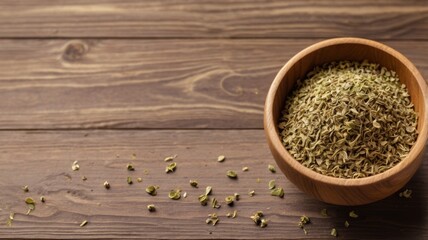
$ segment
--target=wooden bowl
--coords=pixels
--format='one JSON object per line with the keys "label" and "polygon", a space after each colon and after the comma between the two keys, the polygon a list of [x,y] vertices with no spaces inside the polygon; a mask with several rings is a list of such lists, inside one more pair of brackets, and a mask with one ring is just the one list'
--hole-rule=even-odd
{"label": "wooden bowl", "polygon": [[[338,38],[320,42],[306,48],[290,59],[278,73],[273,82],[267,95],[264,112],[264,127],[270,149],[278,165],[287,178],[303,191],[324,202],[340,205],[360,205],[370,203],[387,197],[399,190],[410,180],[422,162],[422,157],[428,134],[428,110],[427,85],[419,72],[409,60],[397,51],[383,44],[369,40],[357,38]],[[282,144],[279,134],[278,121],[287,95],[292,89],[297,79],[304,79],[307,73],[316,66],[335,61],[345,60],[362,61],[366,59],[397,72],[401,82],[407,86],[411,99],[419,116],[417,129],[419,133],[417,140],[407,157],[391,169],[377,175],[358,179],[343,179],[322,175],[302,165],[291,156]]]}

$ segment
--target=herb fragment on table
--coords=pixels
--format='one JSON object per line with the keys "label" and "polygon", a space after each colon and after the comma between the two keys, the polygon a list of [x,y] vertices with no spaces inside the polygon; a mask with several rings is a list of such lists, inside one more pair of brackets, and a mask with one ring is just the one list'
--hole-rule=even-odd
{"label": "herb fragment on table", "polygon": [[148,207],[147,208],[149,212],[154,212],[156,209],[154,204],[150,204],[146,206]]}
{"label": "herb fragment on table", "polygon": [[236,218],[237,216],[237,210],[235,210],[231,213],[232,212],[228,212],[226,216],[229,218]]}
{"label": "herb fragment on table", "polygon": [[128,171],[135,171],[135,170],[134,166],[130,163],[128,163],[127,166],[126,165]]}
{"label": "herb fragment on table", "polygon": [[268,184],[269,189],[271,190],[275,189],[276,185],[275,180],[270,180]]}
{"label": "herb fragment on table", "polygon": [[214,197],[211,201],[211,207],[213,208],[217,208],[217,209],[221,207],[221,205],[219,205],[217,199],[215,198]]}
{"label": "herb fragment on table", "polygon": [[255,195],[255,191],[254,190],[250,190],[252,191],[249,191],[248,195],[251,197],[253,197]]}
{"label": "herb fragment on table", "polygon": [[349,211],[349,216],[352,218],[358,218],[359,216],[354,212],[356,211],[351,211],[350,213]]}
{"label": "herb fragment on table", "polygon": [[237,201],[239,201],[240,197],[241,196],[237,193],[234,193],[234,199]]}
{"label": "herb fragment on table", "polygon": [[206,188],[205,195],[210,195],[212,191],[212,187],[211,186],[207,186]]}
{"label": "herb fragment on table", "polygon": [[304,215],[300,217],[300,221],[299,221],[298,225],[300,228],[304,228],[305,225],[309,223],[310,223],[310,218]]}
{"label": "herb fragment on table", "polygon": [[72,170],[75,171],[79,170],[80,168],[79,163],[78,165],[78,161],[74,161],[72,165]]}
{"label": "herb fragment on table", "polygon": [[278,187],[276,188],[272,190],[271,189],[271,194],[272,196],[276,196],[282,198],[284,197],[284,191],[282,187]]}
{"label": "herb fragment on table", "polygon": [[276,173],[276,170],[274,166],[270,164],[268,166],[268,170],[272,173]]}
{"label": "herb fragment on table", "polygon": [[218,162],[222,162],[226,159],[224,155],[219,155],[221,156],[218,156],[217,160]]}
{"label": "herb fragment on table", "polygon": [[127,182],[129,185],[133,184],[133,181],[131,177],[129,175],[127,178]]}
{"label": "herb fragment on table", "polygon": [[10,227],[12,226],[15,214],[16,213],[11,212],[9,216],[9,217],[6,222],[6,226]]}
{"label": "herb fragment on table", "polygon": [[195,187],[193,188],[198,188],[198,182],[195,180],[190,180],[189,182],[190,186]]}
{"label": "herb fragment on table", "polygon": [[81,178],[84,182],[85,180],[86,182],[87,178],[86,176],[82,176]]}
{"label": "herb fragment on table", "polygon": [[184,198],[187,198],[187,192],[184,192],[183,195]]}
{"label": "herb fragment on table", "polygon": [[164,157],[164,161],[166,162],[174,160],[178,155],[176,153],[175,155],[166,157],[165,159]]}
{"label": "herb fragment on table", "polygon": [[156,186],[150,185],[152,186],[149,186],[145,189],[148,194],[154,196],[158,195],[157,194],[157,189],[160,187]]}
{"label": "herb fragment on table", "polygon": [[208,214],[208,217],[205,222],[207,223],[205,224],[212,224],[214,227],[219,221],[219,219],[216,213],[211,213],[213,214]]}
{"label": "herb fragment on table", "polygon": [[44,196],[41,196],[40,199],[41,202],[44,203],[46,202],[44,201],[46,201]]}
{"label": "herb fragment on table", "polygon": [[248,167],[244,167],[243,166],[242,171],[245,172],[249,171],[249,168]]}
{"label": "herb fragment on table", "polygon": [[28,210],[26,214],[28,215],[33,211],[35,210],[35,204],[36,204],[33,198],[29,197],[28,196],[25,200],[26,205],[27,203]]}
{"label": "herb fragment on table", "polygon": [[226,175],[230,178],[232,179],[236,179],[237,177],[237,173],[236,172],[232,170],[228,170]]}
{"label": "herb fragment on table", "polygon": [[227,196],[225,199],[225,203],[230,206],[232,206],[234,203],[234,197],[232,196]]}
{"label": "herb fragment on table", "polygon": [[142,182],[142,178],[140,177],[139,177],[136,179],[138,180],[136,181],[141,183]]}
{"label": "herb fragment on table", "polygon": [[29,192],[29,188],[26,184],[26,186],[23,186],[22,188],[24,192]]}
{"label": "herb fragment on table", "polygon": [[399,197],[407,198],[407,199],[411,198],[412,192],[413,191],[409,189],[405,189],[404,191],[399,193]]}
{"label": "herb fragment on table", "polygon": [[108,181],[105,181],[103,184],[106,189],[110,189],[110,183],[109,185]]}
{"label": "herb fragment on table", "polygon": [[83,227],[87,225],[88,223],[87,219],[86,221],[85,219],[80,225],[80,227]]}
{"label": "herb fragment on table", "polygon": [[347,220],[344,222],[344,225],[347,229],[350,225],[349,222]]}
{"label": "herb fragment on table", "polygon": [[324,216],[328,216],[328,214],[327,209],[322,209],[321,211],[321,215]]}
{"label": "herb fragment on table", "polygon": [[173,200],[179,200],[181,197],[181,190],[179,189],[174,189],[176,190],[171,190],[168,195],[169,198]]}
{"label": "herb fragment on table", "polygon": [[204,194],[203,194],[199,196],[198,199],[202,206],[206,206],[209,200],[209,199],[208,195]]}
{"label": "herb fragment on table", "polygon": [[257,211],[254,215],[250,216],[250,217],[256,225],[257,225],[262,228],[266,227],[268,223],[268,222],[269,221],[262,217],[264,216],[262,211]]}
{"label": "herb fragment on table", "polygon": [[337,237],[338,234],[336,229],[334,227],[333,229],[332,227],[331,232],[330,234],[335,237]]}
{"label": "herb fragment on table", "polygon": [[268,224],[266,223],[269,222],[265,219],[261,219],[260,222],[260,226],[261,228],[265,228]]}
{"label": "herb fragment on table", "polygon": [[177,164],[178,163],[173,162],[169,164],[166,168],[165,172],[167,173],[174,172],[176,170]]}

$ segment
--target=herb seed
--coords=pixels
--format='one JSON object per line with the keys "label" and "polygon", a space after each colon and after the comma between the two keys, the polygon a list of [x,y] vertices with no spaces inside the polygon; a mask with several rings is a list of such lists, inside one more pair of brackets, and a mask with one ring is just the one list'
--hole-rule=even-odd
{"label": "herb seed", "polygon": [[22,188],[24,192],[29,192],[29,188],[27,185],[23,187]]}
{"label": "herb seed", "polygon": [[354,212],[356,211],[351,211],[350,213],[349,211],[349,216],[352,218],[358,218],[359,216]]}
{"label": "herb seed", "polygon": [[400,198],[401,197],[408,198],[408,199],[411,198],[412,192],[413,191],[409,189],[405,189],[404,191],[399,193]]}
{"label": "herb seed", "polygon": [[337,235],[337,230],[334,228],[332,228],[331,231],[331,235],[335,237],[337,237],[338,233]]}
{"label": "herb seed", "polygon": [[86,221],[85,219],[80,225],[80,227],[83,227],[87,225],[88,223],[87,219]]}
{"label": "herb seed", "polygon": [[237,176],[236,172],[232,170],[228,170],[227,172],[227,176],[230,178],[235,179],[237,178]]}
{"label": "herb seed", "polygon": [[130,163],[128,163],[127,166],[127,170],[130,171],[134,171],[135,170],[134,166]]}
{"label": "herb seed", "polygon": [[150,204],[146,206],[148,207],[147,208],[149,212],[154,212],[156,209],[154,204]]}
{"label": "herb seed", "polygon": [[274,189],[276,186],[275,180],[271,180],[271,182],[270,180],[268,186],[270,190]]}
{"label": "herb seed", "polygon": [[165,172],[167,173],[174,172],[176,169],[177,165],[174,161],[173,163],[170,163],[166,168]]}
{"label": "herb seed", "polygon": [[219,157],[218,155],[217,161],[219,162],[223,162],[225,160],[225,156],[224,155],[220,155]]}
{"label": "herb seed", "polygon": [[129,176],[127,178],[127,182],[129,185],[133,184],[132,178]]}
{"label": "herb seed", "polygon": [[198,182],[194,180],[190,180],[190,185],[195,188],[199,187],[198,186]]}
{"label": "herb seed", "polygon": [[207,186],[206,188],[205,195],[210,195],[212,191],[212,187],[211,186]]}
{"label": "herb seed", "polygon": [[172,190],[170,191],[168,196],[169,196],[170,199],[175,200],[179,200],[181,197],[181,190],[177,189],[176,190]]}
{"label": "herb seed", "polygon": [[157,195],[157,189],[160,187],[154,186],[149,186],[146,188],[146,192],[150,195],[155,196]]}
{"label": "herb seed", "polygon": [[105,180],[104,184],[103,184],[106,189],[110,189],[110,185],[107,180],[106,182]]}
{"label": "herb seed", "polygon": [[244,167],[243,166],[242,171],[245,172],[249,171],[249,168],[248,167]]}
{"label": "herb seed", "polygon": [[268,166],[268,170],[273,173],[276,173],[276,170],[274,166],[270,164]]}
{"label": "herb seed", "polygon": [[234,203],[234,197],[233,196],[229,196],[225,198],[225,203],[230,206],[232,206]]}
{"label": "herb seed", "polygon": [[203,194],[199,196],[198,199],[202,206],[206,206],[209,200],[209,199],[208,195],[204,194]]}
{"label": "herb seed", "polygon": [[279,187],[277,188],[276,188],[272,190],[271,191],[271,195],[273,196],[277,196],[281,198],[285,197],[284,196],[284,192],[283,188]]}
{"label": "herb seed", "polygon": [[74,161],[72,165],[72,170],[75,171],[79,170],[80,168],[79,164],[78,166],[78,161]]}

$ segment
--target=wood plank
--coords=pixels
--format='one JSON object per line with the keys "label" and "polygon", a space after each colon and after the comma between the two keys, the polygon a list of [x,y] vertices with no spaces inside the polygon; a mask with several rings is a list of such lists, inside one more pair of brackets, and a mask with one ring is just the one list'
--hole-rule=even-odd
{"label": "wood plank", "polygon": [[221,0],[217,1],[205,0],[163,0],[159,1],[109,0],[65,0],[57,1],[8,0],[0,2],[0,36],[4,38],[27,37],[96,37],[181,38],[325,38],[341,36],[356,36],[379,39],[428,39],[428,6],[426,1],[417,1],[385,0],[375,1],[367,0],[351,1],[317,0],[304,1],[296,0],[287,1],[257,0]]}
{"label": "wood plank", "polygon": [[[120,40],[1,40],[0,45],[0,120],[0,129],[97,128],[262,128],[263,103],[269,87],[278,70],[292,56],[317,40]],[[385,43],[399,50],[413,61],[427,80],[428,78],[428,41],[386,41]]]}
{"label": "wood plank", "polygon": [[[266,165],[274,163],[267,146],[262,130],[175,130],[168,131],[148,130],[136,131],[94,130],[90,131],[2,131],[0,139],[0,190],[0,238],[37,239],[129,239],[133,238],[162,239],[180,238],[185,239],[232,238],[255,239],[301,239],[330,239],[330,228],[336,227],[341,238],[348,239],[423,239],[428,237],[427,201],[428,197],[428,161],[424,161],[420,169],[407,187],[413,190],[412,199],[403,199],[395,195],[376,203],[359,207],[343,207],[326,205],[299,192],[281,173],[271,174]],[[219,210],[201,206],[197,199],[207,185],[213,186],[213,196],[222,202],[225,196],[239,192],[242,198],[232,208],[223,204]],[[269,220],[269,226],[263,230],[255,225],[248,216],[261,209]],[[267,184],[270,179],[275,179],[278,185],[285,188],[285,199],[270,196]],[[178,166],[176,172],[167,175],[164,171],[166,164],[162,158],[178,153],[176,160]],[[180,188],[189,195],[177,201],[168,199],[167,192],[174,188]],[[24,198],[30,196],[37,199],[36,210],[27,216]],[[308,236],[296,225],[303,213],[311,218],[311,224],[307,225]],[[221,216],[218,226],[205,225],[207,214],[216,212]],[[160,185],[158,196],[152,197],[144,192],[145,187],[152,184]],[[144,178],[142,183],[127,184],[125,178],[129,176]],[[225,174],[228,169],[237,170],[238,180],[228,179]],[[12,211],[16,213],[12,227],[6,227],[4,223]],[[226,218],[225,214],[236,209],[239,216],[235,219]],[[346,216],[350,210],[354,210],[361,216],[355,220]],[[155,213],[147,212],[146,205],[152,203],[158,207]],[[72,172],[71,165],[74,160],[79,160],[80,170]],[[200,187],[196,189],[189,186],[189,179],[198,180]],[[133,162],[136,169],[133,173],[126,170],[127,162]],[[219,163],[216,159],[221,153],[227,156],[226,162]],[[105,190],[102,183],[107,180],[111,183],[111,190]],[[324,208],[328,209],[329,217],[322,217],[319,212]],[[248,197],[247,192],[253,188],[257,194],[253,197]],[[39,203],[38,198],[43,194],[46,198],[46,204]],[[25,194],[20,188],[28,184],[30,191]],[[85,218],[90,222],[82,228],[78,226]],[[346,219],[352,225],[347,229],[342,225]],[[246,165],[250,169],[247,173],[240,170]],[[80,179],[84,175],[89,179],[85,182]],[[132,160],[132,153],[136,153],[136,159]],[[428,150],[423,157],[428,160]],[[260,177],[260,184],[255,180]]]}

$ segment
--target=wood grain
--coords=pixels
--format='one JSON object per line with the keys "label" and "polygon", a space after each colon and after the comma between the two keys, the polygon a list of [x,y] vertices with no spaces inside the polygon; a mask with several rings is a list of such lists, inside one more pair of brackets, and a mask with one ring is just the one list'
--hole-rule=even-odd
{"label": "wood grain", "polygon": [[[0,129],[18,129],[121,128],[262,128],[263,104],[269,87],[280,68],[295,54],[318,40],[271,40],[17,40],[0,40],[0,47]],[[424,77],[428,80],[428,41],[385,41],[385,43],[401,52],[413,61]]]}
{"label": "wood grain", "polygon": [[[33,239],[128,239],[136,238],[156,239],[206,239],[210,238],[227,239],[233,238],[248,239],[330,239],[330,228],[336,227],[342,239],[423,239],[428,237],[427,207],[428,195],[428,161],[426,161],[407,187],[414,191],[411,199],[400,198],[396,195],[374,204],[352,208],[327,205],[309,197],[298,190],[280,172],[273,174],[268,171],[267,165],[274,163],[267,146],[263,130],[145,130],[139,131],[94,130],[90,131],[3,131],[0,140],[0,190],[0,222],[5,222],[11,211],[16,213],[12,228],[0,223],[0,238]],[[217,211],[208,206],[200,206],[197,199],[207,185],[213,186],[213,196],[223,202],[224,197],[239,191],[242,199],[232,207],[224,205]],[[267,228],[262,229],[254,225],[249,216],[257,210],[262,210],[270,221]],[[37,199],[43,194],[46,198],[46,203],[37,203],[36,210],[27,216],[24,200],[27,195]],[[270,196],[267,184],[270,179],[276,179],[277,184],[285,189],[285,199]],[[166,165],[162,158],[177,153],[177,172],[165,175],[164,169]],[[169,200],[166,193],[173,188],[180,188],[188,193],[188,197],[177,201]],[[296,225],[303,213],[311,218],[312,223],[307,226],[308,236]],[[220,223],[213,227],[204,223],[208,213],[219,212]],[[158,196],[152,197],[144,192],[144,188],[152,183],[160,186]],[[127,175],[144,178],[142,183],[126,184]],[[225,174],[228,169],[237,170],[238,180],[228,179]],[[235,219],[226,218],[225,213],[237,209],[239,216]],[[152,214],[147,211],[146,205],[154,202],[158,210]],[[200,187],[196,189],[189,187],[189,178],[198,180]],[[351,209],[359,214],[359,219],[350,219],[346,216]],[[74,160],[79,160],[80,170],[72,172],[71,165]],[[133,162],[136,169],[133,173],[126,170],[127,162]],[[227,156],[226,162],[218,163],[216,159],[221,153]],[[330,216],[325,218],[319,213],[322,208],[327,208]],[[111,190],[104,189],[102,183],[107,180],[111,183]],[[28,185],[30,190],[27,194],[20,189],[22,185]],[[257,192],[253,198],[246,194],[251,188]],[[90,224],[82,228],[78,226],[86,218]],[[347,229],[342,225],[346,219],[352,225]],[[246,173],[241,171],[242,166],[248,166],[250,170]],[[84,182],[80,179],[83,174],[89,179]],[[136,153],[136,159],[132,160],[132,153]],[[428,156],[427,150],[423,157],[427,160]],[[260,177],[260,184],[255,180]]]}
{"label": "wood grain", "polygon": [[250,1],[236,0],[232,1],[224,0],[215,1],[205,0],[172,0],[150,1],[83,0],[39,1],[24,0],[20,1],[7,0],[0,3],[0,37],[5,38],[63,37],[144,38],[324,38],[346,36],[356,36],[377,39],[428,39],[428,6],[425,1],[382,0],[378,1],[363,0],[355,1],[314,0],[306,1],[294,0],[288,1],[254,0]]}

